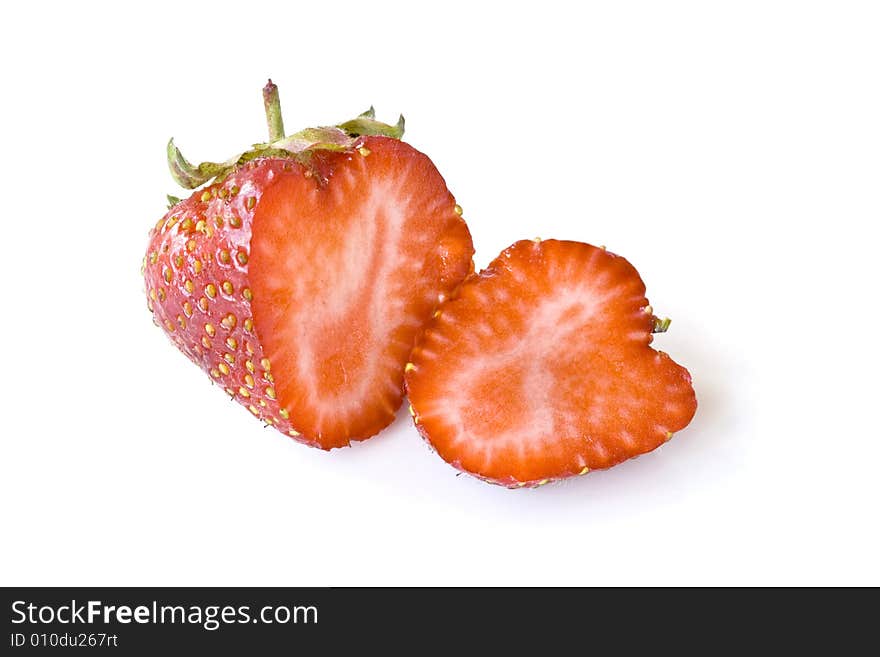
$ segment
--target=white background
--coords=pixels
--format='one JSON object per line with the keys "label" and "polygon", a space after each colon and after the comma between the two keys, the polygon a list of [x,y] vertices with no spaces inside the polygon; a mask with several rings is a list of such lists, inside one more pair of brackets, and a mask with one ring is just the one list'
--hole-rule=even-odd
{"label": "white background", "polygon": [[[878,226],[880,203],[880,18],[873,2],[357,3],[269,3],[241,3],[36,3],[7,5],[0,29],[2,68],[2,451],[0,458],[0,583],[7,585],[722,584],[880,584],[878,532]],[[660,450],[606,472],[532,491],[508,491],[458,475],[423,444],[405,417],[367,444],[326,454],[303,447],[256,423],[171,347],[146,310],[139,270],[149,228],[164,212],[164,194],[176,191],[163,159],[169,136],[194,160],[224,158],[265,137],[260,89],[269,75],[280,85],[288,130],[345,120],[373,103],[382,119],[408,118],[406,139],[433,159],[466,212],[481,268],[515,239],[542,236],[602,243],[637,265],[655,309],[675,321],[654,343],[691,370],[700,405],[693,424]]]}

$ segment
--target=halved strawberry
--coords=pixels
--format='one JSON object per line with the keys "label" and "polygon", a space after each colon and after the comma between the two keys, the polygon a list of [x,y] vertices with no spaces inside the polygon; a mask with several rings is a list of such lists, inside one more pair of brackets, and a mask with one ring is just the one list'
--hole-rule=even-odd
{"label": "halved strawberry", "polygon": [[[144,265],[149,306],[156,321],[183,352],[253,414],[303,443],[327,449],[370,437],[392,421],[403,399],[403,370],[415,338],[438,304],[472,271],[472,242],[460,210],[438,171],[426,156],[398,139],[403,127],[378,124],[370,113],[338,127],[306,130],[286,138],[278,119],[272,141],[223,164],[190,165],[170,143],[169,158],[176,180],[191,188],[215,179],[188,199],[175,204],[153,230]],[[277,92],[271,82],[267,89],[275,104],[266,108],[277,113]]]}
{"label": "halved strawberry", "polygon": [[667,326],[654,317],[638,272],[624,259],[601,248],[573,241],[519,241],[500,254],[488,268],[463,282],[455,298],[442,303],[427,326],[406,367],[406,383],[413,416],[420,433],[448,463],[488,481],[511,487],[537,485],[607,467],[657,448],[690,422],[697,407],[689,373],[666,355],[651,348],[652,333]]}

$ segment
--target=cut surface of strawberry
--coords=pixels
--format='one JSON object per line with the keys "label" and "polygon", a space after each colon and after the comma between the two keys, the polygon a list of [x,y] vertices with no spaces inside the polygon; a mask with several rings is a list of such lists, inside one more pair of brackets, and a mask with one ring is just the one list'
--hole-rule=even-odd
{"label": "cut surface of strawberry", "polygon": [[645,296],[645,287],[636,270],[625,259],[600,248],[576,241],[519,241],[500,254],[486,270],[465,280],[454,297],[440,306],[416,346],[406,367],[406,384],[414,419],[421,434],[448,463],[488,481],[510,487],[529,486],[609,467],[659,447],[691,421],[697,407],[688,371],[651,346],[656,320]]}
{"label": "cut surface of strawberry", "polygon": [[325,164],[326,180],[301,168],[281,174],[265,192],[254,216],[250,263],[254,319],[265,353],[272,364],[279,404],[287,410],[297,430],[327,446],[338,446],[373,435],[392,421],[402,401],[403,369],[418,333],[443,296],[447,296],[470,271],[472,251],[470,235],[441,176],[428,158],[406,144],[386,137],[367,137],[356,152],[331,155]]}

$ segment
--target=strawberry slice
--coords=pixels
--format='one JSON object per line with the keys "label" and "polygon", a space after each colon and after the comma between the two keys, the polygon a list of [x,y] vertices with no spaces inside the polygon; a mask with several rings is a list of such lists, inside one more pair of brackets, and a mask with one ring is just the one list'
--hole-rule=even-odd
{"label": "strawberry slice", "polygon": [[511,487],[533,486],[611,466],[659,447],[691,421],[697,407],[689,373],[666,355],[651,348],[652,332],[666,328],[652,314],[641,278],[629,262],[601,248],[575,241],[519,241],[503,252],[487,269],[465,281],[454,298],[440,305],[406,365],[406,384],[414,419],[421,434],[447,462],[486,481]]}
{"label": "strawberry slice", "polygon": [[471,271],[471,237],[439,173],[428,158],[405,143],[386,137],[366,137],[357,152],[327,157],[322,183],[302,167],[281,174],[264,193],[254,215],[250,262],[254,321],[273,371],[279,404],[287,410],[297,430],[328,448],[371,436],[391,422],[402,401],[403,369],[419,331],[440,301]]}

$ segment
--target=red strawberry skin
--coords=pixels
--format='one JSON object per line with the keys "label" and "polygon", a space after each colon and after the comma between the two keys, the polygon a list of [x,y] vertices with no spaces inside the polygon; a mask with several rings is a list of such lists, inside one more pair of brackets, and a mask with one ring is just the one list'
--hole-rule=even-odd
{"label": "red strawberry skin", "polygon": [[[453,198],[429,159],[405,143],[383,137],[364,137],[350,151],[317,153],[307,167],[291,159],[258,159],[243,165],[224,179],[174,206],[151,232],[144,273],[149,308],[172,342],[231,396],[263,421],[306,445],[327,449],[370,437],[389,423],[402,400],[403,368],[417,334],[442,296],[447,296],[472,269],[473,244]],[[361,227],[375,221],[380,231],[388,227],[387,216],[403,206],[401,198],[419,199],[394,215],[404,239],[359,245],[346,220],[364,216]],[[337,299],[332,290],[353,287],[369,293],[379,267],[383,284],[405,274],[410,293],[401,297],[400,306],[387,311],[389,299],[363,294]],[[312,316],[327,319],[321,308],[333,297],[349,329],[313,321]],[[363,266],[340,270],[332,268],[358,249],[369,249],[372,260],[358,260]],[[303,351],[313,354],[335,354],[335,362],[313,357],[304,369],[296,364]],[[386,358],[383,368],[356,366],[372,352]],[[425,241],[398,258],[416,229],[426,233]],[[328,398],[342,412],[330,413],[312,399]],[[389,269],[382,258],[408,264]],[[421,176],[394,177],[417,168]],[[304,389],[313,392],[304,402],[297,392]],[[378,312],[371,304],[385,304],[386,312]]]}
{"label": "red strawberry skin", "polygon": [[611,466],[659,447],[691,421],[697,407],[689,373],[665,354],[651,348],[655,318],[645,296],[645,286],[635,269],[624,259],[605,250],[584,243],[550,240],[518,242],[503,252],[486,270],[465,280],[455,297],[441,305],[415,348],[406,369],[406,384],[414,419],[421,434],[446,461],[489,482],[511,487],[533,486]]}
{"label": "red strawberry skin", "polygon": [[253,318],[253,293],[249,276],[250,245],[254,210],[266,188],[283,172],[300,165],[280,159],[263,159],[248,163],[221,183],[196,192],[170,209],[151,231],[144,272],[149,307],[157,324],[164,329],[173,343],[230,395],[257,417],[300,441],[317,447],[316,442],[298,434],[277,401],[270,361],[266,359]]}

